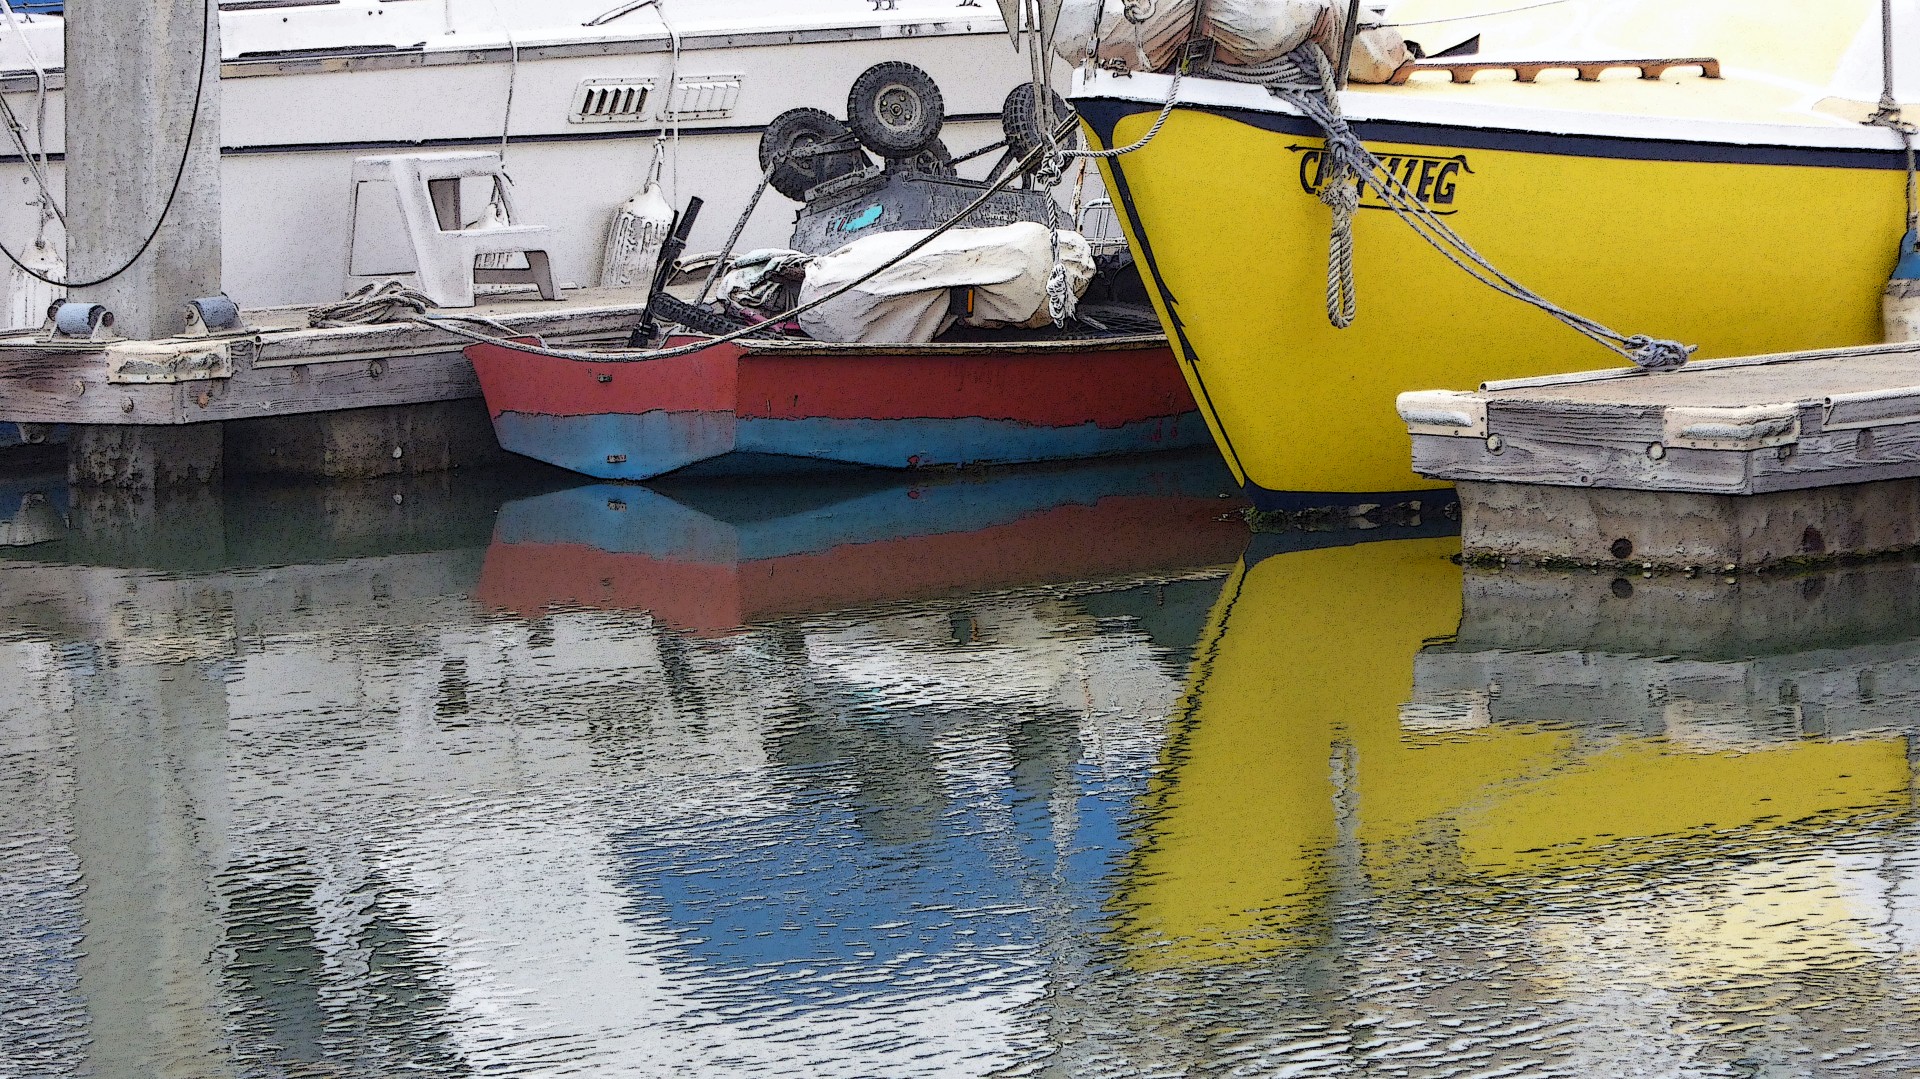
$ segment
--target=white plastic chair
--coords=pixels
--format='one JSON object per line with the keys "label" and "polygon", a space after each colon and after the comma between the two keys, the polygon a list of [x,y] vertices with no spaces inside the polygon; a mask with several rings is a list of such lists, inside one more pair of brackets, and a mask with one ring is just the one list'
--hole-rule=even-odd
{"label": "white plastic chair", "polygon": [[[452,152],[358,158],[354,164],[349,258],[345,294],[369,282],[413,275],[421,292],[442,308],[465,308],[475,306],[475,284],[534,283],[543,299],[559,299],[546,246],[552,230],[544,226],[511,224],[465,227],[461,191],[463,180],[487,179],[508,221],[515,220],[500,154],[493,152]],[[525,268],[498,267],[499,256],[523,255]]]}

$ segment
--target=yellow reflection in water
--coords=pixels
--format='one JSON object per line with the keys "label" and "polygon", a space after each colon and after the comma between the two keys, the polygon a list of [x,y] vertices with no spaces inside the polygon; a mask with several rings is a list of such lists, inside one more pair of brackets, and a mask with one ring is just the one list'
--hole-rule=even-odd
{"label": "yellow reflection in water", "polygon": [[[1213,611],[1162,772],[1148,794],[1136,851],[1116,900],[1121,934],[1136,964],[1155,967],[1248,959],[1323,939],[1329,900],[1337,889],[1363,886],[1380,894],[1443,876],[1457,887],[1559,877],[1671,857],[1678,842],[1708,854],[1732,831],[1764,829],[1840,810],[1895,810],[1908,804],[1909,768],[1903,739],[1888,737],[1839,742],[1796,740],[1734,752],[1616,731],[1597,736],[1557,727],[1490,723],[1483,707],[1436,719],[1411,708],[1415,659],[1424,645],[1455,633],[1462,611],[1456,540],[1384,542],[1276,556],[1236,571]],[[1665,952],[1709,952],[1737,937],[1750,957],[1810,926],[1859,924],[1844,887],[1803,887],[1772,895],[1758,866],[1702,880],[1702,905],[1639,928],[1671,941]],[[1686,964],[1732,972],[1750,961]]]}

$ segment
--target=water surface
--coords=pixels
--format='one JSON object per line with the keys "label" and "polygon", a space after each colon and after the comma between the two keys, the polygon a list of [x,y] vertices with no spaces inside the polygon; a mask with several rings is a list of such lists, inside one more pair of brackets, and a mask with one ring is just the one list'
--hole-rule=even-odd
{"label": "water surface", "polygon": [[1790,582],[1461,574],[1446,522],[1264,538],[1250,549],[1216,465],[1205,456],[920,481],[576,487],[539,477],[247,491],[159,505],[52,494],[26,508],[48,543],[10,549],[0,591],[0,1076],[769,1075],[1904,1076],[1920,1069],[1920,843],[1913,812],[1915,702],[1920,699],[1920,570],[1897,564]]}

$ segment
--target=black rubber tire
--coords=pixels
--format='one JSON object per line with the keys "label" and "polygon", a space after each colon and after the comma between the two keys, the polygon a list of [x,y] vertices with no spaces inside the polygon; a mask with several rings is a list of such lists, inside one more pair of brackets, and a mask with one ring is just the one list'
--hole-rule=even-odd
{"label": "black rubber tire", "polygon": [[957,170],[953,164],[951,151],[942,140],[935,139],[933,143],[918,153],[909,157],[888,159],[886,163],[887,171],[895,173],[908,173],[947,178],[957,176]]}
{"label": "black rubber tire", "polygon": [[807,191],[823,183],[864,167],[869,163],[865,155],[854,146],[843,152],[804,156],[797,154],[837,140],[844,140],[850,133],[846,125],[825,111],[811,108],[795,108],[777,115],[762,135],[759,147],[759,161],[763,170],[774,164],[770,185],[782,195],[796,202],[803,202]]}
{"label": "black rubber tire", "polygon": [[[1001,120],[1009,151],[1016,160],[1022,159],[1043,142],[1045,133],[1037,128],[1034,113],[1035,85],[1028,82],[1016,85],[1006,98],[1002,108]],[[1056,126],[1073,115],[1071,108],[1057,93],[1051,93]]]}
{"label": "black rubber tire", "polygon": [[848,101],[848,123],[862,145],[882,157],[891,159],[913,157],[937,140],[944,121],[944,104],[941,92],[931,76],[915,65],[891,60],[869,68],[855,80]]}

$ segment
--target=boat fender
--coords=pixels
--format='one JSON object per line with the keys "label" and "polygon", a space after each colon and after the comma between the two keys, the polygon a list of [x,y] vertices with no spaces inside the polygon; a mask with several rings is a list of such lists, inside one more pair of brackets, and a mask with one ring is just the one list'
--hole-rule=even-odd
{"label": "boat fender", "polygon": [[600,280],[603,287],[647,287],[659,261],[660,254],[672,232],[675,219],[673,208],[656,182],[649,182],[643,190],[628,200],[618,209],[609,228]]}
{"label": "boat fender", "polygon": [[5,318],[4,327],[11,329],[29,329],[42,324],[49,309],[59,296],[59,290],[47,280],[56,281],[64,277],[66,268],[63,250],[58,246],[40,239],[20,258],[20,265],[10,265],[5,280],[5,301],[0,306],[0,318]]}
{"label": "boat fender", "polygon": [[1920,342],[1920,232],[1910,231],[1901,239],[1901,256],[1883,295],[1883,321],[1886,343]]}

